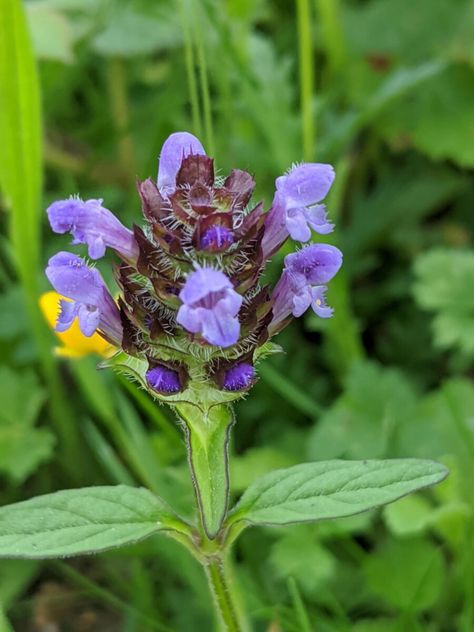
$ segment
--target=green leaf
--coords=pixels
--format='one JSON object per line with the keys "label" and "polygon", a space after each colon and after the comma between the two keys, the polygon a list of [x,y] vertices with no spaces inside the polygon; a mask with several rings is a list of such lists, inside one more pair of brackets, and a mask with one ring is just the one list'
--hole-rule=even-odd
{"label": "green leaf", "polygon": [[309,597],[315,597],[321,590],[336,575],[336,559],[332,553],[318,541],[313,528],[308,525],[298,525],[286,529],[282,536],[272,547],[269,562],[275,576],[283,580],[290,576],[297,580],[305,595]]}
{"label": "green leaf", "polygon": [[390,541],[386,546],[369,557],[364,566],[365,574],[369,585],[374,592],[390,605],[401,609],[413,612],[420,612],[432,606],[439,597],[444,579],[444,562],[441,552],[428,541],[415,539],[403,541]]}
{"label": "green leaf", "polygon": [[30,310],[38,315],[36,303],[38,294],[36,280],[39,266],[40,222],[39,203],[42,177],[41,158],[41,127],[39,81],[30,39],[22,4],[19,0],[3,0],[0,4],[0,148],[0,184],[11,211],[11,234],[16,263],[30,303]]}
{"label": "green leaf", "polygon": [[172,529],[179,523],[161,499],[145,489],[121,485],[85,488],[61,491],[6,506],[0,509],[0,557],[13,558],[51,558],[93,553],[134,543],[160,531]]}
{"label": "green leaf", "polygon": [[385,508],[384,513],[385,522],[392,533],[398,536],[415,535],[421,533],[429,526],[435,514],[435,509],[424,497],[412,496],[403,499],[396,503]]}
{"label": "green leaf", "polygon": [[58,61],[65,63],[71,63],[74,57],[73,52],[73,35],[70,23],[64,14],[40,3],[29,3],[26,5],[27,11],[27,15],[32,37],[34,49],[38,58],[43,59]]}
{"label": "green leaf", "polygon": [[0,603],[7,608],[26,591],[27,587],[34,581],[40,569],[40,562],[31,560],[3,560],[0,566]]}
{"label": "green leaf", "polygon": [[438,76],[427,79],[422,86],[400,102],[383,116],[377,124],[377,129],[395,146],[412,146],[435,160],[452,160],[462,167],[474,167],[474,131],[471,118],[472,110],[471,105],[474,100],[474,70],[465,64],[457,64],[447,68]]}
{"label": "green leaf", "polygon": [[17,373],[6,367],[0,365],[0,400],[3,404],[0,408],[0,471],[5,473],[16,482],[21,482],[29,475],[42,463],[51,457],[55,441],[53,434],[46,428],[36,429],[34,425],[40,410],[46,400],[46,392],[40,388],[36,376],[30,372]]}
{"label": "green leaf", "polygon": [[412,417],[416,401],[414,391],[402,374],[395,370],[382,368],[375,363],[354,363],[347,378],[345,391],[330,409],[321,416],[310,436],[307,455],[311,459],[317,460],[337,457],[358,458],[370,457],[379,458],[387,456],[393,434],[405,420]]}
{"label": "green leaf", "polygon": [[413,289],[415,297],[420,306],[436,313],[433,324],[435,342],[442,348],[459,348],[467,354],[474,354],[474,294],[465,289],[474,286],[474,252],[469,251],[442,249],[434,249],[419,256],[415,263],[416,282]]}
{"label": "green leaf", "polygon": [[[446,55],[459,38],[471,5],[470,0],[458,0],[454,3],[447,0],[419,0],[415,3],[410,0],[379,0],[357,5],[343,2],[345,34],[352,59],[360,57],[366,58],[372,55],[387,56],[389,60],[400,60],[413,63],[441,53]],[[386,28],[390,24],[394,28]]]}
{"label": "green leaf", "polygon": [[302,464],[287,469],[277,470],[260,478],[248,488],[231,514],[229,522],[245,521],[254,524],[284,524],[327,519],[348,516],[392,502],[408,494],[439,482],[447,476],[448,470],[442,465],[433,461],[409,459],[395,459],[391,460],[343,461],[339,460]]}
{"label": "green leaf", "polygon": [[177,47],[181,42],[181,33],[173,11],[165,10],[159,7],[148,13],[136,11],[132,8],[119,4],[109,15],[106,28],[94,38],[93,45],[96,51],[104,55],[132,56],[149,54],[157,51]]}
{"label": "green leaf", "polygon": [[203,525],[209,537],[215,537],[224,519],[227,510],[229,490],[228,457],[228,445],[231,428],[234,422],[234,415],[232,409],[225,405],[215,406],[204,412],[196,406],[189,404],[183,404],[175,407],[185,425],[188,456],[192,472],[194,488],[204,523]]}

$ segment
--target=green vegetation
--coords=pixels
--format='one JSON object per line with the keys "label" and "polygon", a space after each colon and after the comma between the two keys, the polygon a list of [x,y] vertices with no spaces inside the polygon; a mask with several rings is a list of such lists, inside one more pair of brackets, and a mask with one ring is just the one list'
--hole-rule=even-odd
{"label": "green vegetation", "polygon": [[[239,598],[258,632],[471,632],[474,628],[474,382],[474,253],[473,249],[474,145],[474,6],[467,0],[28,0],[0,0],[0,502],[2,506],[69,487],[92,519],[100,519],[100,506],[82,488],[100,484],[105,504],[112,485],[149,487],[188,517],[194,504],[180,432],[168,410],[156,404],[134,384],[108,371],[95,371],[99,358],[70,359],[53,356],[55,341],[38,308],[39,295],[49,288],[43,272],[48,257],[70,241],[47,231],[44,210],[51,201],[79,192],[84,199],[98,197],[128,226],[140,213],[135,179],[156,175],[158,151],[168,134],[184,129],[200,136],[222,173],[236,166],[259,174],[257,195],[270,205],[276,177],[299,160],[332,162],[338,176],[326,204],[337,229],[329,239],[344,252],[344,268],[329,288],[328,303],[336,308],[334,318],[325,322],[308,313],[280,335],[286,352],[268,359],[250,396],[237,405],[238,420],[231,445],[231,489],[235,502],[249,485],[241,503],[255,523],[278,524],[291,521],[285,499],[265,499],[259,487],[273,469],[284,470],[289,495],[296,463],[335,459],[432,458],[449,467],[450,477],[435,488],[361,516],[281,528],[246,529],[236,546],[236,562],[229,572],[240,588]],[[207,632],[217,628],[200,566],[176,543],[158,535],[123,550],[61,561],[3,560],[0,566],[0,631],[57,630],[61,632]],[[173,518],[144,490],[143,505],[157,520],[135,521],[130,532],[115,531],[116,542],[131,542],[161,529]],[[411,491],[408,479],[400,489],[386,485],[387,500]],[[269,275],[277,276],[290,245],[272,261]],[[361,509],[380,503],[361,496]],[[119,521],[127,512],[115,497]],[[239,531],[238,508],[229,521]],[[320,498],[319,516],[330,499]]]}

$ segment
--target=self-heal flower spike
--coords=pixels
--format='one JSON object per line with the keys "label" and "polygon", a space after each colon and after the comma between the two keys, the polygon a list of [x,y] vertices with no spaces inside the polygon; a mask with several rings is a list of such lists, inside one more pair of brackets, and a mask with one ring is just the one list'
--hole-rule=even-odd
{"label": "self-heal flower spike", "polygon": [[98,328],[113,345],[120,346],[122,339],[122,327],[118,309],[103,280],[98,270],[88,267],[80,257],[67,252],[60,252],[49,259],[46,275],[56,291],[72,301],[60,301],[61,310],[56,325],[57,332],[63,332],[69,329],[77,316],[81,331],[86,336],[91,336]]}
{"label": "self-heal flower spike", "polygon": [[276,191],[271,209],[266,219],[265,235],[263,241],[264,256],[270,256],[285,240],[290,235],[295,241],[306,242],[311,238],[311,229],[321,234],[330,233],[335,226],[327,219],[325,206],[319,203],[325,198],[334,180],[335,174],[331,165],[319,163],[306,163],[294,167],[285,175],[279,177],[276,181]]}
{"label": "self-heal flower spike", "polygon": [[57,201],[48,207],[47,212],[50,224],[55,233],[71,233],[74,239],[73,244],[87,244],[89,256],[93,259],[98,259],[104,256],[107,247],[112,248],[127,261],[136,261],[138,254],[138,247],[132,232],[121,224],[112,212],[102,206],[102,200],[91,199],[84,202],[77,197],[70,197],[69,199]]}
{"label": "self-heal flower spike", "polygon": [[164,144],[160,154],[157,180],[151,177],[137,183],[145,225],[134,224],[133,231],[128,230],[97,200],[82,201],[74,198],[55,203],[47,210],[55,232],[71,232],[76,243],[86,243],[91,257],[101,257],[106,247],[112,248],[122,260],[113,270],[120,292],[117,302],[113,301],[98,273],[72,254],[62,253],[52,258],[47,270],[48,277],[57,291],[73,302],[64,304],[56,326],[63,331],[76,319],[85,335],[96,331],[122,349],[109,363],[131,373],[155,397],[176,406],[181,403],[198,405],[202,411],[243,396],[256,382],[256,363],[273,349],[269,339],[310,306],[324,319],[333,313],[324,300],[326,285],[341,266],[342,256],[338,248],[323,244],[311,245],[285,258],[285,269],[275,289],[261,284],[267,260],[290,235],[301,241],[309,239],[312,229],[322,234],[333,230],[321,202],[328,192],[334,178],[332,166],[319,164],[301,164],[276,180],[276,190],[271,210],[266,214],[263,204],[252,201],[255,184],[254,176],[241,169],[232,169],[228,175],[216,177],[213,159],[206,154],[199,140],[187,132],[171,134]]}
{"label": "self-heal flower spike", "polygon": [[201,334],[204,339],[211,344],[225,348],[235,344],[239,338],[240,326],[237,316],[242,304],[242,296],[235,292],[232,284],[225,274],[212,268],[202,267],[189,275],[179,297],[183,304],[179,309],[177,315],[177,322],[190,332],[196,334]]}

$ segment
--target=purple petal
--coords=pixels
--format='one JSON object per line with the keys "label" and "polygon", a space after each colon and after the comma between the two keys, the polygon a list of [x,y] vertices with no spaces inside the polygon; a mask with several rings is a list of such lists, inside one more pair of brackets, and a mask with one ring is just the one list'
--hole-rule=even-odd
{"label": "purple petal", "polygon": [[88,337],[92,336],[99,326],[100,320],[100,311],[98,307],[81,304],[78,308],[78,317],[79,327],[84,336]]}
{"label": "purple petal", "polygon": [[214,225],[204,231],[199,241],[199,245],[202,250],[218,251],[223,250],[230,246],[234,241],[234,237],[231,231],[224,226],[220,225]]}
{"label": "purple petal", "polygon": [[200,300],[211,292],[215,293],[228,288],[233,288],[232,284],[228,278],[223,272],[207,267],[199,267],[187,277],[186,282],[179,294],[179,298],[186,304],[191,304]]}
{"label": "purple petal", "polygon": [[334,224],[327,219],[326,208],[324,205],[316,205],[305,210],[305,215],[308,223],[314,230],[320,234],[328,234],[332,232],[334,228]]}
{"label": "purple petal", "polygon": [[296,241],[305,242],[309,240],[311,236],[311,231],[308,224],[304,208],[292,208],[286,211],[286,226],[292,239]]}
{"label": "purple petal", "polygon": [[133,233],[129,230],[107,209],[102,206],[102,200],[91,199],[84,202],[78,198],[71,197],[65,200],[56,201],[48,207],[47,212],[51,227],[55,233],[62,233],[71,232],[74,244],[84,243],[88,245],[88,253],[91,258],[96,259],[101,258],[105,253],[106,246],[112,248],[127,260],[134,261],[138,258],[138,248]]}
{"label": "purple petal", "polygon": [[263,255],[265,259],[269,258],[284,242],[288,238],[289,232],[286,223],[286,209],[281,195],[276,191],[271,207],[265,217],[265,225],[264,235],[262,241],[262,247]]}
{"label": "purple petal", "polygon": [[67,252],[59,252],[49,260],[46,274],[54,289],[60,294],[72,300],[70,305],[66,300],[61,304],[62,312],[59,317],[57,327],[58,331],[64,331],[70,327],[74,319],[73,315],[78,315],[80,328],[85,335],[90,336],[98,327],[114,345],[120,345],[123,334],[119,311],[98,270],[88,267],[80,257]]}
{"label": "purple petal", "polygon": [[335,178],[335,173],[333,168],[330,164],[316,163],[305,163],[296,166],[286,175],[279,177],[276,182],[277,190],[288,200],[294,200],[299,206],[307,206],[312,205],[322,200],[327,194]]}
{"label": "purple petal", "polygon": [[255,370],[253,366],[246,362],[242,362],[235,365],[225,372],[223,384],[224,389],[230,391],[239,391],[251,386],[255,378]]}
{"label": "purple petal", "polygon": [[103,299],[103,289],[105,285],[98,270],[88,267],[84,261],[79,257],[71,253],[65,252],[60,252],[50,258],[46,271],[46,275],[55,290],[60,294],[68,298],[78,302],[94,305],[98,305]]}
{"label": "purple petal", "polygon": [[217,303],[214,309],[218,309],[221,313],[225,312],[233,316],[237,315],[239,311],[243,301],[243,297],[239,294],[233,290],[228,290],[223,297]]}
{"label": "purple petal", "polygon": [[311,289],[310,286],[305,286],[298,291],[299,292],[294,294],[293,299],[293,308],[292,313],[294,317],[299,317],[303,315],[309,307],[311,305],[312,299]]}
{"label": "purple petal", "polygon": [[312,301],[311,305],[314,311],[319,317],[324,318],[330,318],[333,314],[333,309],[326,304],[325,296],[327,289],[325,286],[316,286],[311,289],[312,297]]}
{"label": "purple petal", "polygon": [[198,309],[192,308],[184,304],[180,306],[180,307],[177,313],[176,318],[177,323],[179,324],[190,333],[199,333],[201,330],[201,315]]}
{"label": "purple petal", "polygon": [[170,135],[163,145],[159,160],[158,177],[158,187],[162,193],[169,193],[175,190],[176,186],[176,177],[183,159],[189,155],[206,155],[204,150],[199,140],[191,134],[187,132],[178,132]]}
{"label": "purple petal", "polygon": [[182,389],[178,372],[162,365],[151,368],[147,371],[146,376],[147,381],[151,388],[160,393],[165,394],[171,394],[179,392]]}
{"label": "purple petal", "polygon": [[236,343],[240,334],[240,324],[237,318],[231,316],[225,311],[217,309],[210,311],[203,320],[202,337],[208,342],[213,345],[223,347],[229,347]]}
{"label": "purple petal", "polygon": [[319,285],[327,283],[332,278],[333,278],[342,265],[342,254],[340,250],[334,246],[326,244],[312,244],[295,253],[285,256],[285,267],[294,275],[302,275],[309,285]]}
{"label": "purple petal", "polygon": [[78,305],[73,301],[60,300],[59,303],[60,307],[60,311],[56,322],[55,329],[58,332],[63,332],[70,328],[74,320],[77,315],[78,309]]}

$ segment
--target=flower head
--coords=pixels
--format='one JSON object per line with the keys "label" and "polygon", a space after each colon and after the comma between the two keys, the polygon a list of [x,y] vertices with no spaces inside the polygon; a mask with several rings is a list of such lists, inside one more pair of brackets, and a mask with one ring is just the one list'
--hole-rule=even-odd
{"label": "flower head", "polygon": [[84,335],[89,337],[93,335],[97,329],[101,330],[113,344],[120,345],[122,334],[122,329],[118,309],[103,280],[98,270],[88,267],[80,257],[67,252],[60,252],[51,258],[46,269],[46,275],[56,291],[71,301],[60,300],[61,310],[56,323],[56,329],[59,333],[69,329],[77,317],[80,329]]}
{"label": "flower head", "polygon": [[310,305],[320,317],[327,318],[333,313],[325,301],[326,285],[339,269],[343,258],[338,248],[323,244],[310,245],[286,257],[284,271],[274,290],[261,284],[267,260],[289,236],[301,241],[308,240],[313,229],[324,235],[332,230],[322,203],[335,177],[332,167],[322,164],[301,164],[277,179],[273,205],[265,214],[263,204],[251,202],[256,182],[252,175],[242,169],[234,169],[225,177],[216,177],[213,159],[207,155],[198,139],[185,131],[170,135],[164,144],[159,159],[158,178],[137,182],[145,224],[128,230],[97,200],[82,201],[76,198],[55,202],[47,209],[51,224],[56,232],[71,232],[76,243],[87,243],[90,257],[101,257],[106,247],[114,249],[123,261],[113,269],[121,293],[115,304],[97,270],[89,268],[82,259],[69,253],[60,253],[50,260],[46,273],[55,289],[64,296],[55,329],[63,333],[76,326],[88,337],[97,332],[124,352],[116,355],[151,393],[170,402],[201,400],[203,408],[241,396],[255,383],[255,363],[262,357],[263,345],[295,317],[304,313]]}
{"label": "flower head", "polygon": [[201,267],[189,275],[184,286],[179,295],[182,304],[178,311],[176,319],[178,323],[191,333],[200,334],[209,343],[217,346],[228,347],[236,343],[239,337],[240,325],[237,316],[243,301],[242,296],[235,291],[231,282],[223,272],[206,267]]}
{"label": "flower head", "polygon": [[127,260],[134,261],[138,255],[138,248],[132,232],[122,225],[120,221],[107,209],[102,206],[102,200],[91,199],[84,202],[75,196],[64,200],[56,201],[48,207],[47,212],[50,224],[55,233],[71,233],[74,239],[73,244],[87,244],[89,256],[93,259],[100,259],[105,253],[106,247],[110,247]]}

